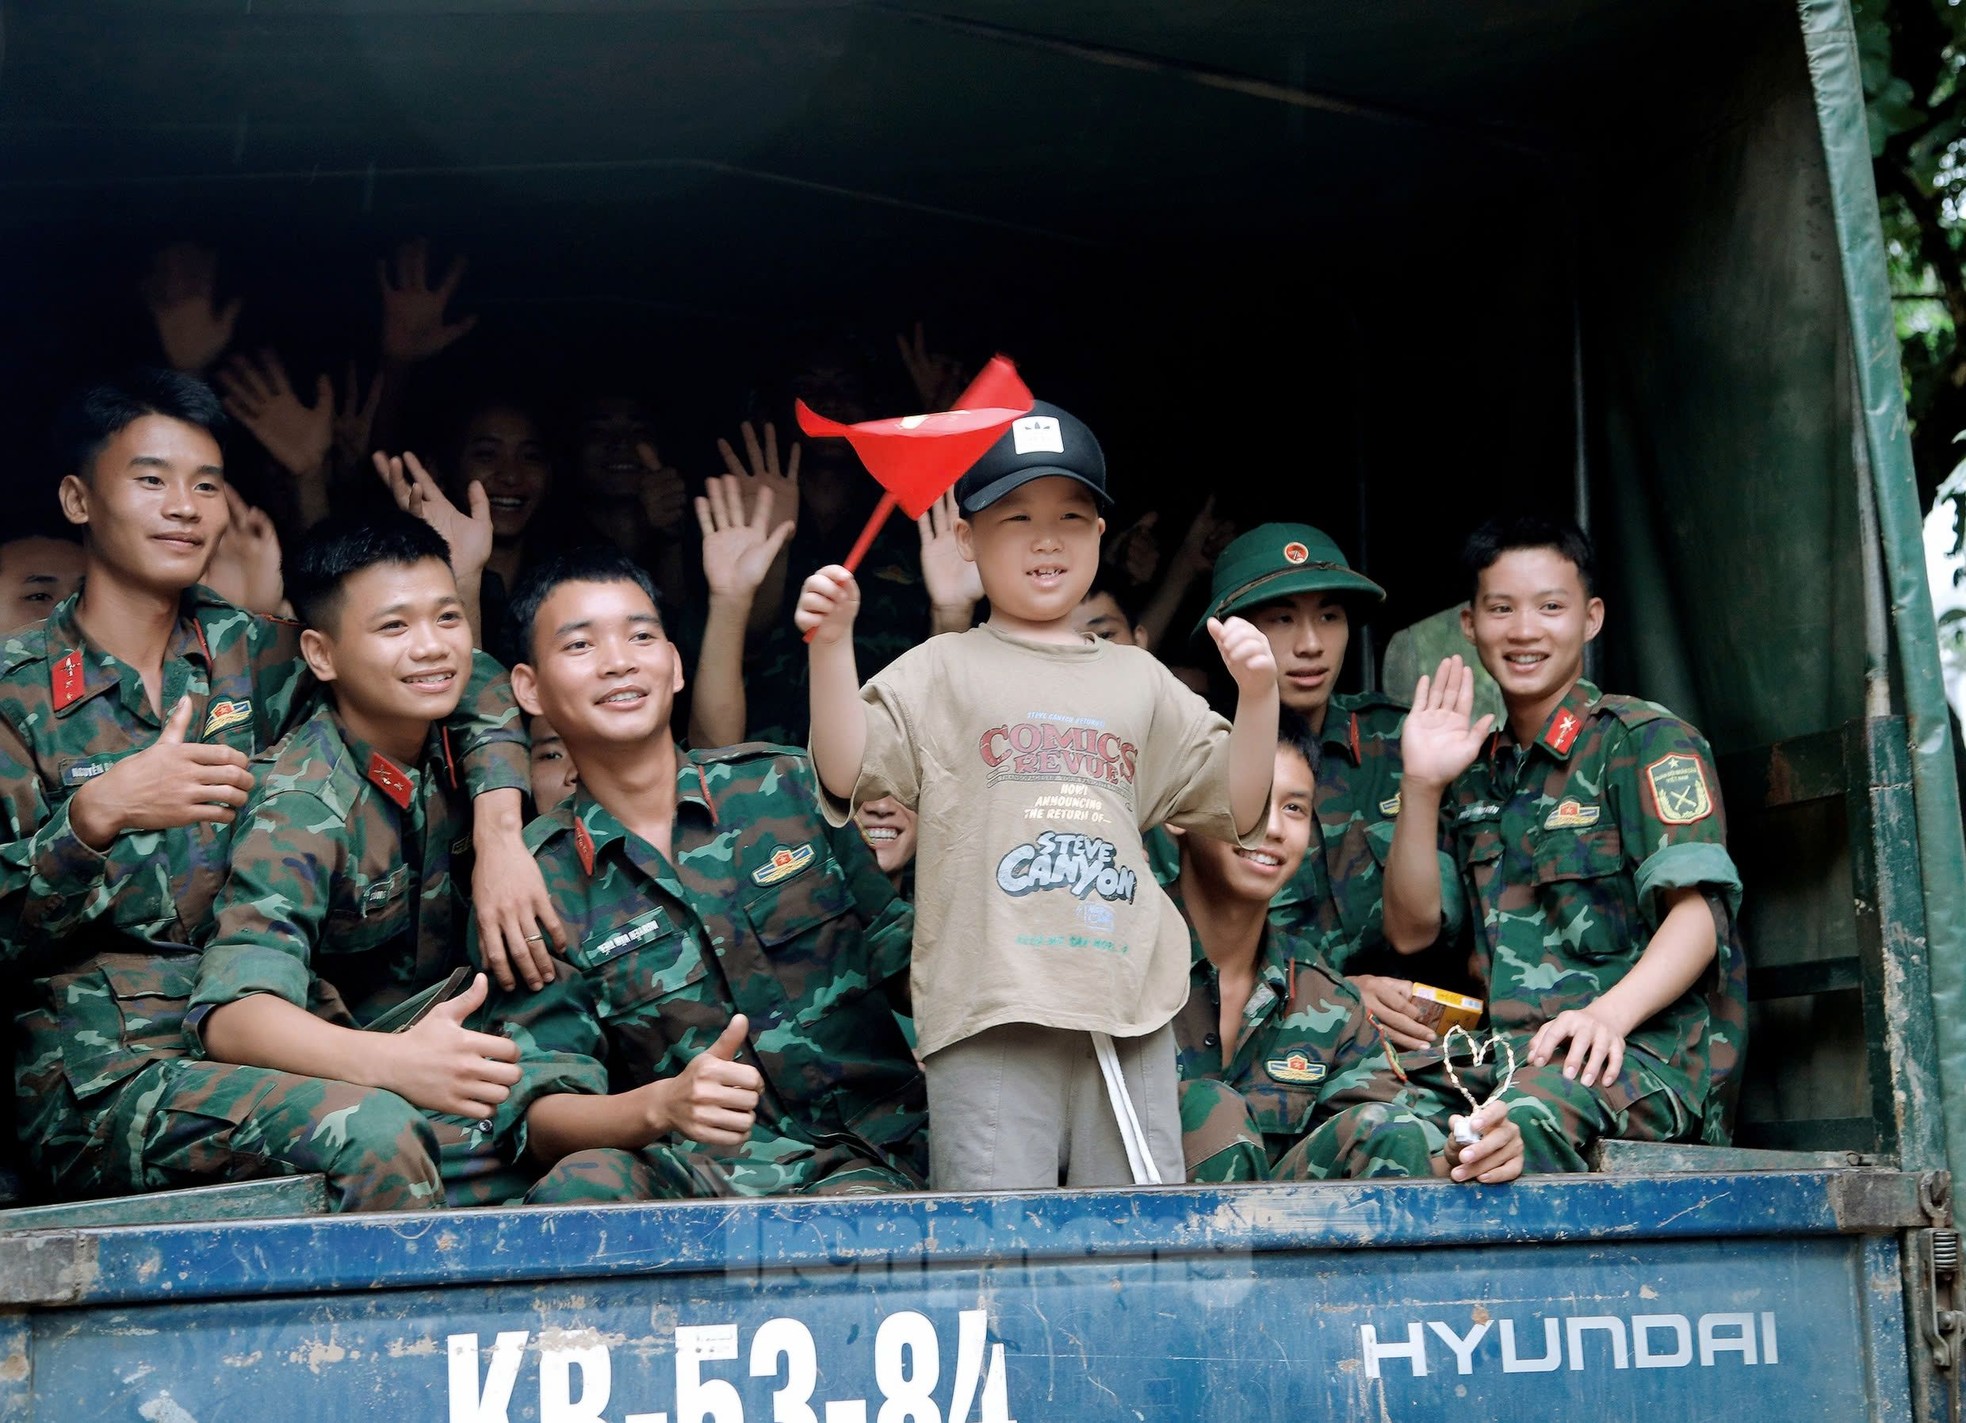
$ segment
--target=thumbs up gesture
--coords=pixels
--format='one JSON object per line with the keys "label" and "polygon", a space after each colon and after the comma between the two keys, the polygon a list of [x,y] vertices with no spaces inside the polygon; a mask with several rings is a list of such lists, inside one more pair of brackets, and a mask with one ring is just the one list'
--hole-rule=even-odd
{"label": "thumbs up gesture", "polygon": [[156,741],[143,750],[118,761],[106,771],[84,782],[70,801],[71,828],[85,844],[101,852],[121,833],[192,825],[201,822],[230,824],[254,784],[246,756],[235,748],[188,741],[193,708],[186,697],[172,709]]}
{"label": "thumbs up gesture", "polygon": [[650,1085],[649,1123],[660,1134],[674,1134],[706,1145],[732,1147],[742,1144],[754,1124],[763,1081],[758,1069],[737,1059],[748,1034],[748,1020],[741,1014],[735,1015],[715,1043],[698,1055],[677,1076]]}
{"label": "thumbs up gesture", "polygon": [[372,1048],[382,1059],[373,1084],[393,1091],[423,1110],[487,1120],[520,1078],[518,1046],[505,1037],[473,1031],[463,1025],[486,1000],[489,983],[484,973],[478,973],[467,991],[432,1008],[420,1022],[398,1034],[375,1034]]}

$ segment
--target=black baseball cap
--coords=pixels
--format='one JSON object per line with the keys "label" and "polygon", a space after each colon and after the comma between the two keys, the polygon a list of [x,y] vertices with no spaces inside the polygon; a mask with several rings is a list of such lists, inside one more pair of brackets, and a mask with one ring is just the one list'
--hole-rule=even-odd
{"label": "black baseball cap", "polygon": [[988,451],[958,480],[955,491],[960,512],[967,515],[980,511],[1023,484],[1045,476],[1064,476],[1089,487],[1102,505],[1110,505],[1104,453],[1090,429],[1076,417],[1054,405],[1039,400],[1026,415],[1020,416]]}

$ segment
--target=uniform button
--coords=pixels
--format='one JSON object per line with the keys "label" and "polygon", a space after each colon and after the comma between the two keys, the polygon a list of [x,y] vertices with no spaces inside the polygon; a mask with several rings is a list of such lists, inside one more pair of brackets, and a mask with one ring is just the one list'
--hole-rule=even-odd
{"label": "uniform button", "polygon": [[1216,1047],[1219,1043],[1219,1036],[1212,1032],[1205,1035],[1204,1040],[1204,1045],[1210,1047]]}

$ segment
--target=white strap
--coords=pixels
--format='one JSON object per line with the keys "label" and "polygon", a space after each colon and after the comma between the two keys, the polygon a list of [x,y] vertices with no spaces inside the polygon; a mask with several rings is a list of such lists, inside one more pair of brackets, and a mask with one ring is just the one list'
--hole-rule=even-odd
{"label": "white strap", "polygon": [[1144,1132],[1127,1089],[1122,1068],[1111,1035],[1094,1031],[1091,1036],[1135,1183],[1157,1185],[1162,1184],[1162,1178],[1150,1152]]}

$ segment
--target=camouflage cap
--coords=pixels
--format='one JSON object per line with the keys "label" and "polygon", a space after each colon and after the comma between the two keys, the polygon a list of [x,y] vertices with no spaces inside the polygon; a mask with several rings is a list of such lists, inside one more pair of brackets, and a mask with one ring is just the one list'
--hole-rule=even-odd
{"label": "camouflage cap", "polygon": [[1373,607],[1385,600],[1385,592],[1379,585],[1350,568],[1337,544],[1324,532],[1305,524],[1267,523],[1240,535],[1224,550],[1215,563],[1208,606],[1193,632],[1200,636],[1208,620],[1240,612],[1266,602],[1300,592],[1328,592],[1343,595],[1347,602]]}

